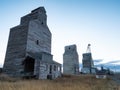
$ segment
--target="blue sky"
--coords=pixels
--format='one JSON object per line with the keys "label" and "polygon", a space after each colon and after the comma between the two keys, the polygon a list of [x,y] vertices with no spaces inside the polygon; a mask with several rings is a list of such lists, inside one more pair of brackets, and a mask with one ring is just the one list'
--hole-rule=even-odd
{"label": "blue sky", "polygon": [[47,12],[48,20],[48,24],[49,28],[52,33],[52,53],[54,56],[54,60],[55,60],[61,63],[63,62],[63,58],[62,58],[64,51],[64,46],[68,45],[75,44],[77,45],[77,49],[79,56],[79,62],[82,62],[82,53],[85,53],[87,48],[87,44],[90,43],[91,45],[91,49],[93,57],[93,59],[101,59],[104,61],[102,62],[107,62],[116,60],[120,60],[120,8],[120,0],[1,0],[0,3],[0,12],[1,10],[0,17],[0,46],[0,64],[3,64],[5,55],[6,49],[9,33],[9,29],[19,24],[20,20],[20,16],[21,17],[27,14],[32,10],[38,7],[43,6],[44,6]]}

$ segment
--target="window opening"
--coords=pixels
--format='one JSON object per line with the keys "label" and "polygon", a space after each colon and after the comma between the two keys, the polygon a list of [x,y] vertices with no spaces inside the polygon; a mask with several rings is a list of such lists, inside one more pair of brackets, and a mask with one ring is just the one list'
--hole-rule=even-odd
{"label": "window opening", "polygon": [[37,39],[36,44],[39,45],[39,40],[38,41]]}

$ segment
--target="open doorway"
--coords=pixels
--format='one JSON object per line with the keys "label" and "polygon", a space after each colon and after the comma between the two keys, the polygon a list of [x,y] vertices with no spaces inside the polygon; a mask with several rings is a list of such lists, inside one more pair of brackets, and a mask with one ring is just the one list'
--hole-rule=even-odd
{"label": "open doorway", "polygon": [[35,59],[31,58],[32,57],[27,57],[24,61],[24,71],[25,73],[29,73],[33,74],[34,70]]}
{"label": "open doorway", "polygon": [[52,79],[52,65],[50,65],[49,70],[49,74],[47,75],[47,79]]}

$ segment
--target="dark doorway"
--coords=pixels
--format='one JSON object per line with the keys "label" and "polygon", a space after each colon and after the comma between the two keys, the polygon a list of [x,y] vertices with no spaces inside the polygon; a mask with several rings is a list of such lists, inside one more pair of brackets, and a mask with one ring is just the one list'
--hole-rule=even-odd
{"label": "dark doorway", "polygon": [[24,62],[24,72],[27,73],[33,73],[34,71],[34,69],[35,59],[31,58],[32,57],[27,57]]}
{"label": "dark doorway", "polygon": [[53,80],[52,79],[52,65],[50,65],[49,70],[49,74],[47,75],[47,79]]}

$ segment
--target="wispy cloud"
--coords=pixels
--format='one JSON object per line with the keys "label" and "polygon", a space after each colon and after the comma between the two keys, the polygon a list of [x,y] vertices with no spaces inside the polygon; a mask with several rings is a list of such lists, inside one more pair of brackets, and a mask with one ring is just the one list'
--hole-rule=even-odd
{"label": "wispy cloud", "polygon": [[99,63],[103,61],[103,59],[97,59],[92,61],[94,61],[94,63]]}
{"label": "wispy cloud", "polygon": [[108,68],[113,71],[116,72],[120,72],[120,60],[113,60],[105,63],[101,63],[101,62],[95,65],[95,67],[99,67],[103,66],[104,68]]}
{"label": "wispy cloud", "polygon": [[104,64],[115,64],[120,63],[120,60],[112,60],[114,61],[110,61]]}
{"label": "wispy cloud", "polygon": [[103,59],[95,59],[94,61],[93,59],[94,65],[101,64],[103,61]]}

